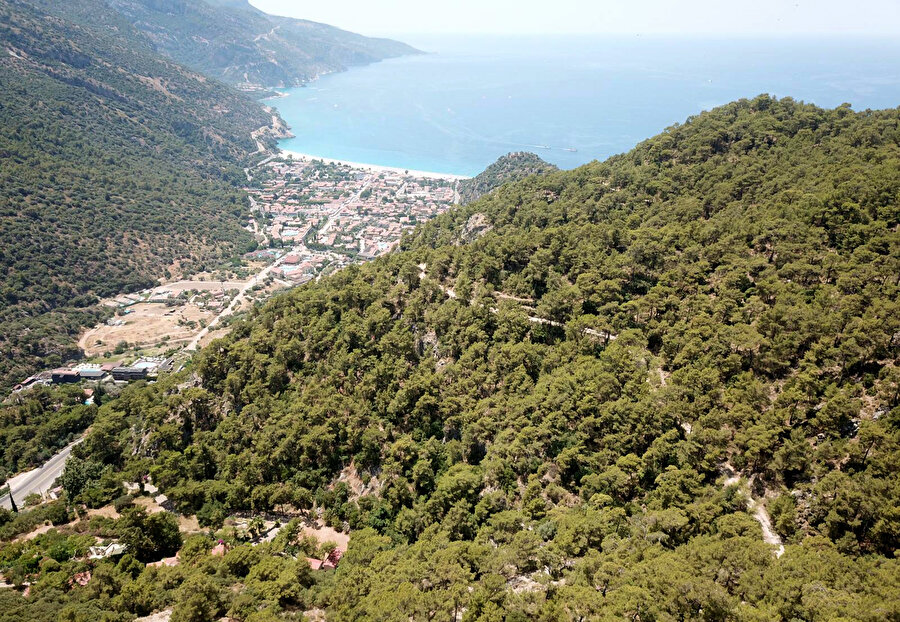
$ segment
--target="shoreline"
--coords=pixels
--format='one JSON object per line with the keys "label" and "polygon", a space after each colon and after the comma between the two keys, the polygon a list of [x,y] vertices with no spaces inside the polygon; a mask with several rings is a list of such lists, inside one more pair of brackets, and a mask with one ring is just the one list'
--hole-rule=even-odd
{"label": "shoreline", "polygon": [[458,181],[472,179],[468,176],[453,174],[414,170],[401,167],[395,167],[355,162],[324,157],[287,150],[279,149],[280,155],[284,157],[291,157],[296,160],[309,161],[321,161],[327,164],[343,165],[358,169],[367,170],[374,172],[392,173],[428,179],[437,179],[451,181]]}

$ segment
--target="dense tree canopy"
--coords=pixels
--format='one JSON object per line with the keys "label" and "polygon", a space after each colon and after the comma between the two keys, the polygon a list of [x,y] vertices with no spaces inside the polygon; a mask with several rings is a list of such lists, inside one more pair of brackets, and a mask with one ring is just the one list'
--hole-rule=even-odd
{"label": "dense tree canopy", "polygon": [[84,395],[82,387],[68,386],[55,390],[39,387],[27,393],[12,396],[5,405],[0,406],[0,482],[5,481],[7,476],[36,467],[44,463],[55,453],[71,441],[92,422],[96,413],[96,405],[84,405]]}
{"label": "dense tree canopy", "polygon": [[462,180],[459,184],[460,201],[465,204],[472,202],[507,183],[519,181],[533,175],[539,175],[558,170],[556,166],[548,163],[535,154],[527,152],[513,152],[500,158],[481,173],[470,179]]}
{"label": "dense tree canopy", "polygon": [[[763,96],[706,112],[605,162],[513,183],[416,229],[397,252],[275,298],[197,356],[191,382],[183,375],[129,390],[99,408],[91,432],[76,453],[132,478],[148,474],[182,513],[195,513],[213,529],[232,512],[314,515],[351,534],[349,549],[336,571],[317,575],[316,585],[292,576],[291,540],[253,550],[259,557],[227,571],[267,580],[290,595],[286,600],[228,592],[218,570],[196,580],[197,611],[247,620],[320,606],[330,619],[549,620],[880,620],[900,618],[900,484],[900,371],[897,366],[900,343],[900,110],[855,113],[846,106],[831,110]],[[139,613],[131,602],[109,603],[105,611]],[[144,572],[134,582],[163,580]]]}

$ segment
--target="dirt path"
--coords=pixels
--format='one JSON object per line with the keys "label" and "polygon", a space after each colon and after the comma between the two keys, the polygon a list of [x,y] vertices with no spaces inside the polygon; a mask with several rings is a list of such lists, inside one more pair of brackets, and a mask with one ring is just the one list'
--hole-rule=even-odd
{"label": "dirt path", "polygon": [[[438,282],[438,286],[449,298],[454,299],[457,297],[455,292],[452,288],[444,286],[442,283]],[[419,276],[421,282],[423,280],[428,277],[426,273],[427,268],[427,264],[423,263],[418,265],[420,272]]]}
{"label": "dirt path", "polygon": [[[589,328],[585,328],[581,331],[587,335],[604,339],[607,343],[615,340],[618,336],[606,331],[598,330]],[[564,327],[563,323],[556,321],[529,315],[527,319],[530,323],[546,325],[557,327]],[[527,302],[534,303],[532,299],[518,298],[507,294],[499,293],[495,293],[495,297],[521,303],[525,307]],[[453,288],[445,286],[438,281],[439,288],[451,299],[456,299],[457,295]],[[420,271],[419,275],[420,281],[426,278],[427,264],[423,263],[418,265]],[[499,311],[495,307],[491,307],[490,311],[495,314]]]}
{"label": "dirt path", "polygon": [[762,501],[754,500],[751,496],[749,505],[749,509],[753,510],[753,517],[760,523],[764,541],[769,544],[777,547],[775,552],[776,558],[780,558],[785,552],[785,548],[780,537],[773,530],[770,517]]}
{"label": "dirt path", "polygon": [[37,537],[48,532],[55,527],[50,524],[46,524],[36,528],[30,532],[19,536],[14,539],[13,542],[23,542],[32,540]]}
{"label": "dirt path", "polygon": [[751,488],[754,475],[748,480],[743,480],[741,474],[737,472],[730,464],[726,463],[723,468],[724,473],[728,476],[724,482],[723,487],[740,484],[748,499],[748,510],[761,526],[763,539],[766,543],[777,547],[775,553],[776,558],[780,558],[785,553],[785,548],[779,535],[775,533],[768,513],[763,500],[755,499],[752,495]]}
{"label": "dirt path", "polygon": [[173,609],[167,609],[162,611],[154,613],[144,617],[136,618],[134,622],[168,622],[173,614]]}
{"label": "dirt path", "polygon": [[[271,130],[276,131],[280,123],[276,115],[272,113],[271,120],[271,125],[265,125],[250,133],[251,139],[255,141],[257,147],[256,151],[250,154],[251,157],[258,154],[265,153],[267,150],[259,138],[259,136]],[[252,182],[252,178],[250,171],[266,164],[280,155],[276,149],[276,153],[269,156],[262,161],[255,165],[245,168],[244,172],[248,182]]]}
{"label": "dirt path", "polygon": [[524,304],[531,305],[535,302],[532,298],[519,297],[508,294],[501,292],[495,292],[495,297],[499,299],[510,300]]}
{"label": "dirt path", "polygon": [[90,329],[81,336],[77,342],[77,345],[80,350],[85,351],[87,348],[88,340],[93,334],[93,329]]}
{"label": "dirt path", "polygon": [[276,31],[280,28],[280,26],[276,26],[269,31],[269,32],[255,36],[253,40],[255,43],[263,39],[267,40],[274,35]]}

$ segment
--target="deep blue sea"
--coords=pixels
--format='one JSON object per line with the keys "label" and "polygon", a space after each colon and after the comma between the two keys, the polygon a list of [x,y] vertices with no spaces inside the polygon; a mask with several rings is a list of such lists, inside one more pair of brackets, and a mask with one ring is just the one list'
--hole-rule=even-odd
{"label": "deep blue sea", "polygon": [[297,136],[281,142],[282,148],[329,158],[473,176],[506,152],[528,150],[565,169],[624,151],[689,116],[739,98],[769,93],[832,107],[848,101],[855,109],[900,107],[900,41],[852,39],[705,40],[637,37],[621,38],[579,37],[562,38],[408,37],[404,40],[429,54],[391,60],[323,77],[305,87],[286,90],[288,97],[271,100]]}

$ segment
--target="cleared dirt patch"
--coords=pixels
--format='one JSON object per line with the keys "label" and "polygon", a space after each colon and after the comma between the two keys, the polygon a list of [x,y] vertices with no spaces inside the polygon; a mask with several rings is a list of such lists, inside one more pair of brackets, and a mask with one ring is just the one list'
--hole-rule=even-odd
{"label": "cleared dirt patch", "polygon": [[[214,317],[214,313],[191,305],[173,307],[155,303],[141,303],[130,307],[131,313],[113,318],[124,323],[118,326],[99,325],[87,331],[79,340],[79,345],[87,356],[97,356],[114,350],[117,344],[124,341],[131,345],[144,346],[153,346],[168,336],[168,343],[172,345],[188,341],[201,330],[200,321],[208,322]],[[195,323],[193,329],[189,322]]]}
{"label": "cleared dirt patch", "polygon": [[314,538],[321,544],[328,542],[335,543],[341,549],[346,551],[349,544],[350,535],[339,532],[330,527],[324,525],[321,521],[317,521],[315,527],[304,527],[301,531],[301,536],[309,536]]}
{"label": "cleared dirt patch", "polygon": [[[184,533],[197,533],[201,531],[197,518],[194,516],[176,515],[178,522],[180,531]],[[138,506],[145,508],[148,513],[152,514],[167,511],[163,507],[152,498],[143,496],[134,499],[133,503]]]}
{"label": "cleared dirt patch", "polygon": [[159,505],[156,501],[151,498],[147,497],[139,497],[134,499],[133,503],[138,506],[144,507],[148,513],[154,513],[161,512],[165,511],[163,507]]}
{"label": "cleared dirt patch", "polygon": [[119,514],[112,505],[108,505],[101,508],[95,509],[91,509],[87,510],[87,517],[89,518],[98,517],[96,516],[104,517],[112,519],[117,519],[121,516]]}
{"label": "cleared dirt patch", "polygon": [[31,540],[45,533],[54,528],[52,524],[45,524],[35,529],[28,533],[15,538],[14,542],[26,541]]}
{"label": "cleared dirt patch", "polygon": [[195,516],[178,516],[179,530],[184,533],[197,533],[201,531],[198,520]]}

